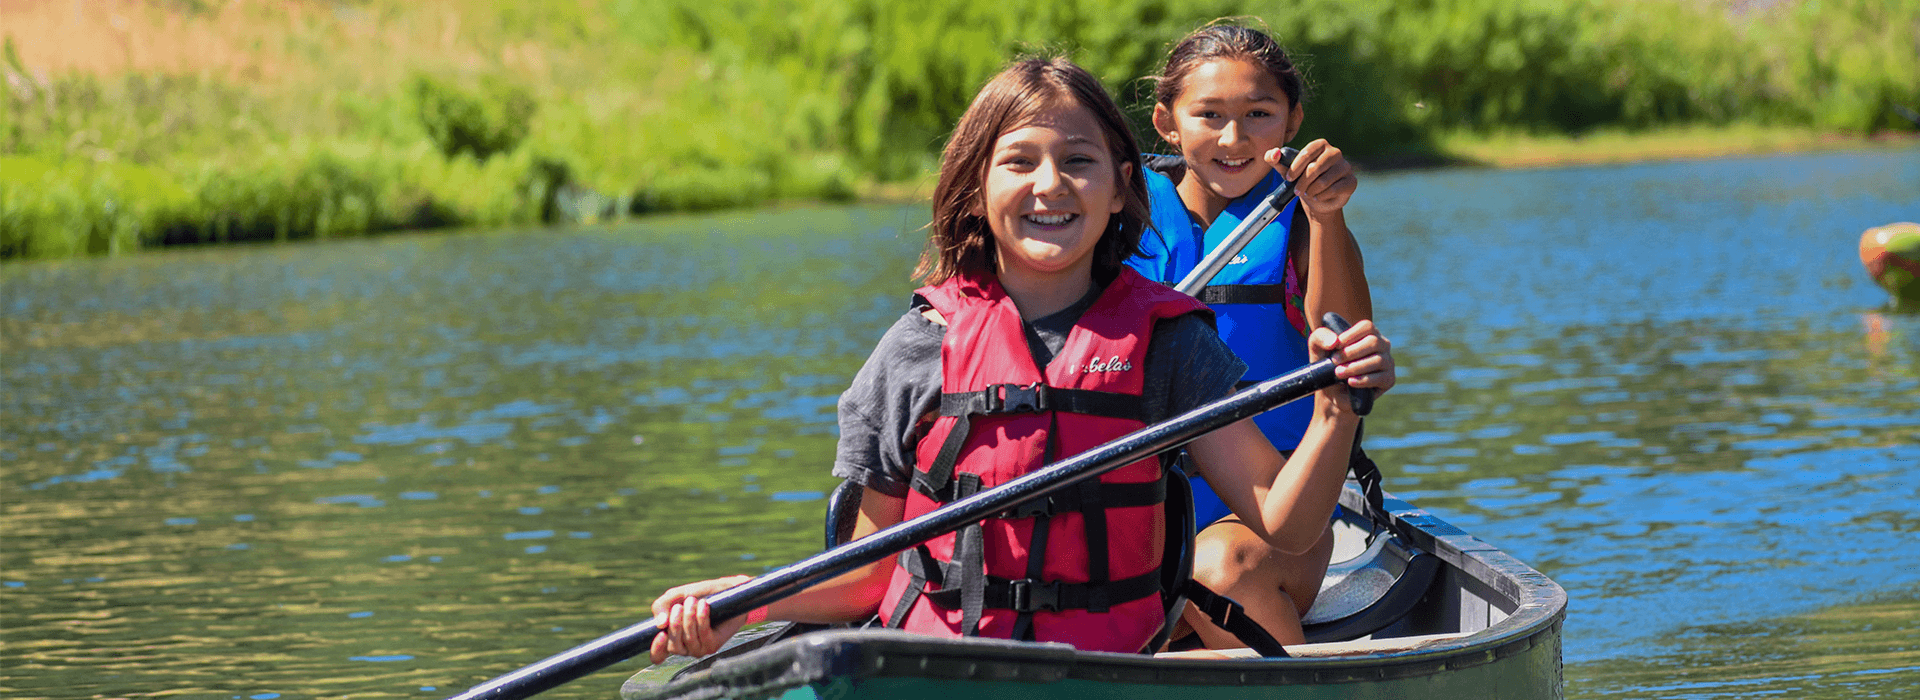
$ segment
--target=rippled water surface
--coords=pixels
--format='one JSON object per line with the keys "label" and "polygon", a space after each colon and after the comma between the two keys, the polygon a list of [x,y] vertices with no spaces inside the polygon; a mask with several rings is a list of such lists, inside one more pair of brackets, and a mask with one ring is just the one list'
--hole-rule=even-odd
{"label": "rippled water surface", "polygon": [[[10,697],[441,697],[639,619],[652,595],[672,582],[787,563],[817,549],[837,394],[904,303],[926,210],[914,207],[786,210],[657,219],[607,229],[422,235],[318,245],[208,250],[0,268],[0,693]],[[1379,316],[1403,366],[1402,384],[1383,401],[1367,432],[1393,489],[1554,576],[1572,596],[1565,640],[1569,694],[1590,697],[1909,697],[1920,690],[1920,515],[1920,318],[1884,314],[1853,248],[1865,227],[1920,218],[1920,152],[1912,149],[1539,171],[1460,170],[1368,176],[1349,216],[1364,243]],[[555,698],[613,698],[632,661],[550,693]]]}

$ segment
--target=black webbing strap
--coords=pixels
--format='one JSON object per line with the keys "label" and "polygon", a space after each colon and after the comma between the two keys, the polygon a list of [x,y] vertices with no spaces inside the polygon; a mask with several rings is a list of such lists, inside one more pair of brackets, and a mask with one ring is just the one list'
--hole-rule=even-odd
{"label": "black webbing strap", "polygon": [[[960,595],[963,617],[961,631],[964,636],[977,636],[979,623],[985,606],[984,591],[987,579],[984,558],[984,529],[982,523],[974,521],[957,532],[954,553],[958,576],[953,579]],[[963,473],[957,479],[955,498],[966,498],[978,492],[981,486],[979,474]]]}
{"label": "black webbing strap", "polygon": [[1063,412],[1142,420],[1142,400],[1138,395],[1091,390],[1058,388],[1036,383],[1031,385],[997,384],[978,392],[942,393],[939,411],[944,416],[989,415],[1024,413]]}
{"label": "black webbing strap", "polygon": [[[1111,580],[1109,565],[1109,542],[1106,509],[1100,506],[1100,484],[1093,480],[1080,482],[1077,488],[1083,503],[1094,506],[1082,510],[1082,517],[1088,562],[1088,587],[1089,595],[1086,608],[1089,612],[1100,613],[1108,612],[1111,606],[1107,585]],[[1039,578],[1030,574],[1029,578]]]}
{"label": "black webbing strap", "polygon": [[1204,287],[1196,298],[1209,305],[1222,304],[1277,304],[1286,302],[1286,291],[1283,284],[1249,284],[1245,285],[1220,285]]}
{"label": "black webbing strap", "polygon": [[[1050,538],[1050,517],[1043,515],[1033,521],[1033,531],[1029,546],[1026,576],[1031,580],[1043,579],[1047,545]],[[1025,611],[1017,614],[1014,627],[1009,638],[1015,640],[1034,641],[1033,612]]]}
{"label": "black webbing strap", "polygon": [[1283,646],[1268,633],[1259,623],[1248,616],[1242,606],[1228,597],[1216,593],[1197,582],[1189,579],[1184,586],[1187,600],[1218,626],[1230,633],[1264,657],[1285,658],[1290,656]]}
{"label": "black webbing strap", "polygon": [[[984,607],[1025,612],[1074,610],[1087,609],[1094,594],[1090,584],[1040,580],[1031,578],[1011,580],[987,575],[983,593]],[[1160,593],[1160,573],[1157,569],[1134,577],[1113,581],[1101,587],[1109,605],[1116,605]],[[950,609],[961,606],[962,591],[956,588],[924,592],[924,597],[937,604]]]}
{"label": "black webbing strap", "polygon": [[954,466],[970,432],[971,419],[963,417],[955,422],[932,464],[924,471],[915,468],[910,479],[910,486],[937,502],[944,503],[954,500],[949,488]]}
{"label": "black webbing strap", "polygon": [[1047,496],[1018,504],[996,516],[1004,518],[1023,518],[1056,515],[1071,512],[1085,512],[1092,509],[1150,506],[1165,502],[1167,495],[1167,483],[1164,479],[1151,482],[1123,483],[1103,483],[1093,479],[1083,483],[1092,487],[1097,497],[1090,499],[1085,495],[1085,487],[1063,490]]}
{"label": "black webbing strap", "polygon": [[1349,462],[1349,471],[1359,487],[1370,512],[1366,514],[1372,526],[1366,541],[1369,546],[1383,529],[1391,529],[1395,522],[1388,516],[1384,503],[1383,476],[1377,465],[1363,450],[1361,442],[1365,424],[1363,419],[1356,430]]}
{"label": "black webbing strap", "polygon": [[911,609],[925,591],[929,579],[944,588],[945,584],[944,569],[932,555],[929,549],[923,544],[902,552],[899,557],[899,566],[909,572],[910,579],[905,591],[884,622],[886,628],[901,629]]}
{"label": "black webbing strap", "polygon": [[[1034,519],[1028,548],[1026,578],[1036,580],[1043,578],[1050,531],[1051,516],[1043,515]],[[1042,463],[1052,463],[1057,454],[1058,442],[1058,414],[1050,414],[1048,430],[1042,456]],[[1032,612],[1018,612],[1009,638],[1015,640],[1033,640],[1034,633]]]}
{"label": "black webbing strap", "polygon": [[939,415],[960,418],[948,434],[932,464],[924,472],[916,469],[911,477],[911,487],[938,502],[950,502],[958,499],[948,492],[954,467],[970,433],[971,416],[1028,413],[1064,412],[1144,421],[1142,396],[1089,390],[1056,388],[1037,382],[1029,385],[996,384],[975,392],[942,393],[940,402]]}

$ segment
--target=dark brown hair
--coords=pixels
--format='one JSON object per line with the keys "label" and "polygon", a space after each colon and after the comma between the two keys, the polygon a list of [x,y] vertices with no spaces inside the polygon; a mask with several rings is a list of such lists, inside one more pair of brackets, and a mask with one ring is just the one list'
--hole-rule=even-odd
{"label": "dark brown hair", "polygon": [[1305,98],[1306,83],[1301,72],[1288,57],[1284,49],[1266,33],[1253,28],[1216,22],[1195,31],[1176,44],[1169,54],[1160,74],[1149,78],[1154,85],[1154,96],[1157,103],[1171,107],[1183,88],[1185,80],[1194,69],[1209,60],[1227,58],[1247,60],[1261,66],[1275,78],[1293,107],[1301,107]]}
{"label": "dark brown hair", "polygon": [[1137,174],[1123,175],[1141,161],[1139,148],[1120,111],[1099,81],[1082,68],[1064,58],[1032,59],[1014,62],[984,85],[959,121],[943,153],[939,179],[933,198],[933,217],[929,227],[929,240],[914,275],[928,284],[939,284],[957,275],[996,272],[996,251],[993,235],[981,211],[985,205],[983,186],[993,147],[1000,136],[1051,110],[1076,106],[1087,109],[1101,126],[1125,201],[1121,212],[1112,215],[1093,253],[1095,278],[1110,278],[1137,249],[1150,214],[1145,181]]}

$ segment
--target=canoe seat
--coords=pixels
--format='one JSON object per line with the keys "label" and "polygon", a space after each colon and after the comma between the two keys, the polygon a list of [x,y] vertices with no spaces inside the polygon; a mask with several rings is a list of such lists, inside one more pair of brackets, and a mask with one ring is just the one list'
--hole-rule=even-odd
{"label": "canoe seat", "polygon": [[824,530],[825,534],[825,549],[832,549],[851,540],[854,527],[856,525],[864,488],[849,480],[843,480],[829,496]]}
{"label": "canoe seat", "polygon": [[1366,551],[1345,561],[1330,565],[1314,604],[1301,621],[1308,643],[1334,642],[1354,639],[1374,633],[1403,618],[1417,605],[1430,586],[1438,570],[1438,559],[1431,554],[1410,546],[1389,530],[1377,536]]}

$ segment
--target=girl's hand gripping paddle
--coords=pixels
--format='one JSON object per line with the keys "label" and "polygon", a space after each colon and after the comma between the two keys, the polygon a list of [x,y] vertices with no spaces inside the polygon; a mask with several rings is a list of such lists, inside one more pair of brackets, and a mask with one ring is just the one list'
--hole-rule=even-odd
{"label": "girl's hand gripping paddle", "polygon": [[[1370,413],[1375,392],[1369,388],[1359,388],[1348,386],[1351,404],[1356,414],[1364,416]],[[1338,334],[1344,334],[1352,325],[1338,314],[1333,312],[1328,312],[1323,315],[1323,325]]]}

